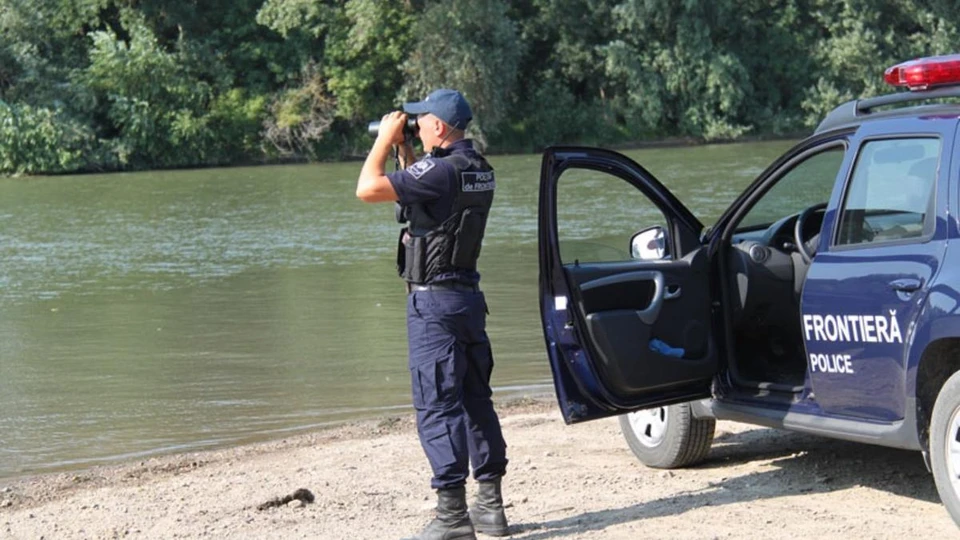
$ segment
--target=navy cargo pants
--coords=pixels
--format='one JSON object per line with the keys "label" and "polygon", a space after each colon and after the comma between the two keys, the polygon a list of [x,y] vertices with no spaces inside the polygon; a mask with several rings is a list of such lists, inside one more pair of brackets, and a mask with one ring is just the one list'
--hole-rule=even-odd
{"label": "navy cargo pants", "polygon": [[485,330],[486,305],[483,293],[478,291],[435,289],[408,294],[407,309],[409,355],[413,400],[416,411],[418,432],[422,446],[433,470],[432,487],[438,489],[458,487],[464,484],[469,472],[468,459],[473,465],[474,478],[479,481],[492,480],[503,475],[506,468],[506,446],[491,398],[490,379],[493,367],[492,351]]}

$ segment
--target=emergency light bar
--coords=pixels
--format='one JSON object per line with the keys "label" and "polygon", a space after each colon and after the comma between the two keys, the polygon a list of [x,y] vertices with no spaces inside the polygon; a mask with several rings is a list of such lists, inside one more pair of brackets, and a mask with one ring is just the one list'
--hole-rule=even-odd
{"label": "emergency light bar", "polygon": [[895,65],[884,71],[884,81],[895,87],[905,87],[912,91],[925,90],[934,86],[955,85],[960,84],[960,54],[947,55],[931,57],[912,60]]}

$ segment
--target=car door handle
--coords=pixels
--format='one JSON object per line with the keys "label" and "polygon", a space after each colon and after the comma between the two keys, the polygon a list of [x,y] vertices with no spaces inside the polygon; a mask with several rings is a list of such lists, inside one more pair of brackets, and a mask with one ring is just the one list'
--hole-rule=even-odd
{"label": "car door handle", "polygon": [[652,282],[654,288],[650,304],[644,309],[634,310],[636,314],[643,323],[651,325],[656,322],[665,296],[664,291],[665,287],[663,274],[659,271],[639,270],[599,278],[582,284],[580,290],[585,291],[621,283],[638,282]]}
{"label": "car door handle", "polygon": [[923,280],[915,278],[903,278],[892,281],[889,285],[891,289],[898,292],[912,293],[920,289],[923,284]]}
{"label": "car door handle", "polygon": [[669,300],[681,297],[682,288],[678,285],[668,285],[665,290],[663,296],[664,300]]}

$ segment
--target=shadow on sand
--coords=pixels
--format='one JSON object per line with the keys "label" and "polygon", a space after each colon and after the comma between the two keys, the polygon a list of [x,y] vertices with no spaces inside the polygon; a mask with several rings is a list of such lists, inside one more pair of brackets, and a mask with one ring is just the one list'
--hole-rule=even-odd
{"label": "shadow on sand", "polygon": [[926,469],[919,452],[894,449],[823,438],[798,433],[759,428],[745,432],[720,434],[715,440],[709,459],[695,469],[717,469],[759,460],[771,460],[776,469],[755,472],[710,483],[702,489],[619,508],[583,513],[561,519],[530,523],[518,523],[511,526],[511,538],[527,540],[557,538],[605,528],[615,525],[652,518],[676,515],[704,506],[721,507],[725,505],[806,493],[823,493],[863,486],[925,501],[940,503],[932,477]]}

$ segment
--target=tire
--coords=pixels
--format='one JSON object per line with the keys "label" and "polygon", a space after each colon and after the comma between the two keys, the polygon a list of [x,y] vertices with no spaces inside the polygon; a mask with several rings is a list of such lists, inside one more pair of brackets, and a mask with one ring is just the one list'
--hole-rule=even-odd
{"label": "tire", "polygon": [[679,468],[697,464],[706,458],[712,445],[716,423],[714,418],[697,419],[693,416],[689,402],[634,412],[619,417],[621,431],[629,446],[637,458],[647,467],[666,469]]}
{"label": "tire", "polygon": [[948,379],[937,396],[930,425],[930,454],[931,466],[936,486],[943,504],[954,521],[960,526],[960,372],[956,372]]}

